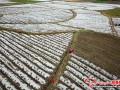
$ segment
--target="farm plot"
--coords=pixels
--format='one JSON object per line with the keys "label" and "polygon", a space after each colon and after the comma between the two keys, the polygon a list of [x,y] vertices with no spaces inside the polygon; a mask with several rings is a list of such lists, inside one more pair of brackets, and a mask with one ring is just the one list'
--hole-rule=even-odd
{"label": "farm plot", "polygon": [[[71,9],[78,9],[83,8],[81,9],[95,10],[104,10],[113,9],[117,7],[120,7],[120,5],[114,4],[106,4],[102,3],[101,5],[101,3],[97,3],[85,2],[71,2],[57,1],[52,1],[52,3],[45,3],[46,7],[47,6],[58,8]],[[40,3],[37,3],[37,5],[40,5]]]}
{"label": "farm plot", "polygon": [[65,22],[61,22],[58,24],[71,26],[79,28],[81,28],[79,27],[84,28],[88,30],[93,30],[97,32],[110,33],[111,33],[111,29],[109,24],[109,20],[108,17],[105,16],[98,12],[90,10],[86,10],[76,9],[77,10],[73,10],[77,13],[77,16],[73,19]]}
{"label": "farm plot", "polygon": [[14,24],[38,24],[52,22],[56,22],[63,21],[70,18],[72,16],[72,12],[68,11],[70,10],[65,10],[57,9],[46,7],[43,5],[42,4],[40,8],[38,5],[25,5],[27,6],[23,5],[17,5],[15,6],[11,7],[13,6],[0,7],[0,11],[2,15],[3,13],[3,17],[1,18],[0,19],[0,23],[11,24],[11,23]]}
{"label": "farm plot", "polygon": [[89,3],[87,7],[86,5],[86,9],[91,10],[106,10],[113,9],[117,7],[120,7],[119,5],[113,4],[107,4],[101,3],[103,4],[98,3],[98,4],[93,3]]}
{"label": "farm plot", "polygon": [[44,89],[47,85],[48,82],[49,84],[49,78],[50,78],[52,73],[54,73],[57,67],[60,63],[63,55],[65,53],[66,49],[70,42],[72,38],[72,33],[66,33],[47,35],[32,35],[20,34],[13,32],[4,31],[0,31],[0,67],[1,73],[0,80],[1,88],[4,90],[33,90]]}
{"label": "farm plot", "polygon": [[112,19],[113,21],[115,30],[117,31],[118,35],[120,35],[120,18],[114,18]]}
{"label": "farm plot", "polygon": [[11,30],[16,29],[14,30],[19,30],[27,32],[38,32],[36,33],[43,32],[51,32],[66,31],[81,30],[81,28],[83,28],[89,30],[93,30],[99,32],[107,33],[111,33],[111,28],[109,22],[109,18],[96,11],[92,11],[95,10],[102,10],[113,9],[119,7],[120,7],[120,5],[110,4],[104,4],[86,3],[81,2],[79,3],[71,2],[67,2],[59,1],[61,2],[52,1],[52,2],[29,4],[20,5],[16,5],[0,7],[0,27],[6,29],[6,28]]}
{"label": "farm plot", "polygon": [[[60,89],[61,90],[69,90],[67,89],[74,90],[116,90],[116,89],[116,88],[111,87],[113,88],[98,87],[98,88],[93,86],[96,84],[91,85],[94,87],[92,88],[90,87],[86,80],[88,78],[93,81],[96,78],[97,81],[103,81],[116,80],[117,78],[116,76],[109,73],[103,69],[102,69],[94,64],[89,62],[89,61],[77,56],[78,55],[76,55],[72,53],[71,56],[71,57],[69,61],[67,67],[66,65],[66,70],[65,70],[63,75],[61,76],[59,81],[57,87],[58,90]],[[117,87],[117,90],[119,89]]]}
{"label": "farm plot", "polygon": [[61,22],[71,19],[72,15],[73,17],[73,12],[69,11],[71,10],[58,9],[51,7],[43,5],[45,4],[38,5],[30,4],[26,4],[24,5],[17,5],[2,7],[0,7],[0,13],[1,11],[0,18],[0,27],[6,28],[8,29],[12,29],[19,30],[27,32],[42,32],[59,31],[65,31],[78,30],[78,29],[70,27],[65,26],[57,25],[57,22]]}

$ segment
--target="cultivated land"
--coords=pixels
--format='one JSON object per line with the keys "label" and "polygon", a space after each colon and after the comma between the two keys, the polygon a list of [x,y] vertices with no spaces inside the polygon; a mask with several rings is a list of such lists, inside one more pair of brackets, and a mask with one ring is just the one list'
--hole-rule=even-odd
{"label": "cultivated land", "polygon": [[[112,80],[118,80],[120,77],[120,32],[120,18],[119,11],[120,5],[114,4],[91,3],[89,2],[68,2],[60,1],[42,2],[38,2],[31,4],[20,4],[13,2],[5,1],[1,0],[0,5],[0,66],[0,90],[119,90],[120,88],[116,87],[107,88],[103,87],[95,88],[90,88],[88,84],[84,80],[89,77],[92,81],[95,77],[99,81],[104,81],[104,82]],[[70,54],[69,52],[69,48],[73,48],[74,52]]]}
{"label": "cultivated land", "polygon": [[120,71],[119,73],[120,68],[120,64],[119,66],[120,60],[119,61],[120,55],[120,38],[116,37],[106,34],[93,32],[84,31],[82,32],[78,32],[76,35],[74,40],[75,40],[73,44],[73,49],[74,47],[75,51],[74,53],[81,57],[85,58],[96,65],[108,71],[109,72],[114,74],[118,76],[119,78],[120,76]]}
{"label": "cultivated land", "polygon": [[103,10],[99,11],[106,15],[112,17],[120,17],[120,8],[114,8],[116,9],[107,10]]}

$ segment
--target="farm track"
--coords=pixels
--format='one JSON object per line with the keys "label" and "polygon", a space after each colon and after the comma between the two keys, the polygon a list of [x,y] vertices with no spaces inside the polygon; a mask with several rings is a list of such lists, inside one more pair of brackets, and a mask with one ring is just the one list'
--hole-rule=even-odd
{"label": "farm track", "polygon": [[77,14],[74,10],[70,9],[68,9],[72,12],[72,16],[65,20],[57,22],[52,22],[54,23],[50,22],[53,24],[60,23],[60,22],[64,22],[74,19],[77,15]]}
{"label": "farm track", "polygon": [[111,17],[109,17],[111,27],[113,35],[116,36],[118,36],[118,34],[114,27],[114,24]]}
{"label": "farm track", "polygon": [[[73,33],[77,31],[75,30],[73,30],[69,31],[71,30],[67,31],[60,31],[46,32],[30,32],[24,31],[17,29],[6,28],[0,27],[1,30],[10,31],[10,32],[14,32],[22,34],[33,35],[49,35],[54,34],[67,33]],[[63,25],[59,24],[62,26],[65,26]],[[57,25],[59,25],[58,23]],[[81,29],[80,27],[79,29]],[[73,28],[74,28],[74,27],[73,26]]]}
{"label": "farm track", "polygon": [[[55,76],[54,78],[55,82],[54,84],[50,83],[49,84],[46,90],[53,90],[58,86],[56,86],[61,75],[62,75],[66,65],[67,65],[69,58],[69,54],[67,50],[64,54],[64,55],[61,62],[58,67],[55,73],[54,72]],[[74,40],[75,34],[76,33],[74,33],[71,41],[68,47],[66,48],[69,49],[70,48]]]}
{"label": "farm track", "polygon": [[112,17],[111,17],[107,15],[102,12],[99,12],[105,16],[107,16],[109,18],[109,22],[111,29],[112,35],[114,36],[118,36],[118,34],[114,27],[114,24],[112,20]]}

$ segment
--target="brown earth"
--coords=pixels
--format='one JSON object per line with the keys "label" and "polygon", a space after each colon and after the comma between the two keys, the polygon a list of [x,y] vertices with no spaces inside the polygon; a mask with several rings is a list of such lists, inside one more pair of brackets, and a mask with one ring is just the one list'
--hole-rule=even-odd
{"label": "brown earth", "polygon": [[117,75],[115,76],[120,77],[120,38],[118,37],[113,36],[111,35],[100,33],[93,32],[89,31],[79,31],[81,32],[77,32],[75,36],[73,45],[71,46],[75,49],[74,53],[77,55],[82,57],[86,59],[105,70],[112,74]]}

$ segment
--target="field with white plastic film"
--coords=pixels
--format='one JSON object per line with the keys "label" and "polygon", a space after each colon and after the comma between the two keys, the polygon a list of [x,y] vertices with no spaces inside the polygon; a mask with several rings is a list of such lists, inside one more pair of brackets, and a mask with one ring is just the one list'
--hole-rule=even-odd
{"label": "field with white plastic film", "polygon": [[48,83],[52,73],[54,73],[60,62],[64,53],[65,53],[66,49],[70,42],[72,38],[72,33],[66,33],[46,35],[34,35],[19,34],[14,32],[0,31],[0,67],[2,74],[1,72],[0,81],[0,85],[2,89],[3,90],[30,90],[34,89],[34,90],[38,89],[42,89],[47,86],[47,82]]}
{"label": "field with white plastic film", "polygon": [[[69,61],[67,67],[66,65],[66,70],[65,70],[63,75],[61,76],[57,86],[57,90],[69,90],[67,89],[74,90],[119,90],[120,88],[118,89],[119,88],[110,87],[112,88],[108,87],[110,88],[100,87],[94,87],[95,84],[94,81],[95,78],[97,82],[100,81],[106,82],[107,81],[114,80],[118,79],[115,75],[111,74],[105,70],[103,69],[102,69],[94,64],[90,62],[89,61],[82,58],[72,53]],[[89,82],[94,82],[91,84],[89,84]],[[92,89],[91,87],[92,85]],[[91,80],[93,81],[90,81]]]}
{"label": "field with white plastic film", "polygon": [[[84,80],[89,77],[92,79],[96,78],[98,81],[102,81],[115,80],[119,79],[120,74],[119,71],[120,70],[119,66],[120,60],[119,61],[120,55],[120,37],[119,39],[120,31],[120,17],[112,17],[102,12],[102,10],[108,10],[113,9],[120,8],[120,4],[91,3],[93,2],[74,2],[56,1],[36,2],[27,4],[18,2],[10,2],[11,0],[0,0],[0,90],[118,90],[118,88],[110,87],[112,88],[103,88],[105,87],[95,88],[96,87],[90,88],[89,85]],[[71,48],[74,51],[71,55],[69,51]],[[29,1],[27,0],[20,0],[23,1]]]}
{"label": "field with white plastic film", "polygon": [[[108,16],[101,14],[103,13],[98,12],[98,10],[107,10],[111,9],[118,8],[120,7],[120,5],[114,4],[102,4],[98,3],[98,4],[87,2],[88,3],[80,2],[81,3],[75,2],[70,2],[56,1],[52,1],[52,2],[29,4],[20,5],[16,5],[6,6],[0,7],[0,27],[2,27],[4,29],[14,30],[18,31],[27,32],[38,32],[36,33],[45,32],[50,32],[69,31],[75,31],[83,29],[96,31],[97,32],[107,33],[112,34],[111,26],[110,21]],[[119,36],[119,32],[117,29],[116,31],[116,33],[117,31]]]}

